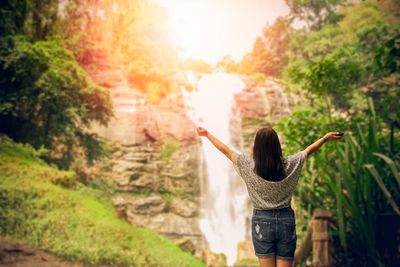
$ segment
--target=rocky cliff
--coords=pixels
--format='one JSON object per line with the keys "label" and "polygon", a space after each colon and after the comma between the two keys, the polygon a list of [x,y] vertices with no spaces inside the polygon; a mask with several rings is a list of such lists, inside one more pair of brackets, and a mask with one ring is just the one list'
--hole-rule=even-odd
{"label": "rocky cliff", "polygon": [[120,217],[137,226],[151,228],[173,240],[184,238],[189,238],[199,252],[203,247],[201,231],[198,226],[200,185],[199,176],[200,140],[197,136],[194,123],[189,119],[185,111],[183,99],[181,93],[174,93],[169,95],[156,105],[149,103],[141,93],[130,86],[121,71],[97,64],[97,68],[88,72],[97,83],[109,87],[114,103],[114,116],[106,127],[95,125],[91,128],[98,134],[112,141],[114,148],[107,176],[114,181],[120,194],[113,199],[113,203]]}

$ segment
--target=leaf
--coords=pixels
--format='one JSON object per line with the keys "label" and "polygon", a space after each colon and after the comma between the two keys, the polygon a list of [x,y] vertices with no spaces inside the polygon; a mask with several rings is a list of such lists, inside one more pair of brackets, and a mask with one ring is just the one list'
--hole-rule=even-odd
{"label": "leaf", "polygon": [[371,164],[365,164],[364,166],[368,169],[376,181],[383,192],[387,198],[389,202],[392,206],[395,212],[399,215],[400,215],[400,210],[389,191],[386,187],[381,177],[376,170],[375,166]]}
{"label": "leaf", "polygon": [[389,166],[400,188],[400,175],[399,171],[398,171],[394,161],[390,158],[383,154],[374,152],[373,155],[377,156],[383,159]]}
{"label": "leaf", "polygon": [[385,46],[389,48],[393,47],[395,43],[395,38],[391,39],[385,43]]}

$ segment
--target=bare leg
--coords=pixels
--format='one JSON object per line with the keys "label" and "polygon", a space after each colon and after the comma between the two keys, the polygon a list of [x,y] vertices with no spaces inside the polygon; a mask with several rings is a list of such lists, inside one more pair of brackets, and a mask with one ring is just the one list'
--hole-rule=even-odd
{"label": "bare leg", "polygon": [[276,266],[279,267],[291,267],[292,265],[292,261],[279,259],[276,259]]}
{"label": "bare leg", "polygon": [[260,267],[273,267],[277,266],[275,264],[275,257],[272,257],[268,258],[257,258],[259,259]]}

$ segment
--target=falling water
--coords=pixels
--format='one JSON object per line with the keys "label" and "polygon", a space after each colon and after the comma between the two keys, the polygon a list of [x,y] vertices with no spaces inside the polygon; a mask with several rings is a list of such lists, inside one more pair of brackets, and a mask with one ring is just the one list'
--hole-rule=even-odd
{"label": "falling water", "polygon": [[[247,214],[246,205],[247,195],[244,183],[240,179],[233,171],[233,164],[207,140],[203,139],[202,145],[207,173],[207,178],[202,190],[202,206],[200,223],[200,227],[208,243],[210,250],[216,253],[224,253],[227,257],[227,264],[232,266],[236,259],[237,249],[237,243],[245,240],[245,218]],[[198,91],[193,93],[190,97],[191,104],[198,124],[209,130],[209,132],[231,148],[234,148],[230,141],[230,121],[232,113],[233,94],[241,91],[244,87],[244,83],[236,76],[224,73],[214,73],[216,74],[206,75],[197,83]]]}

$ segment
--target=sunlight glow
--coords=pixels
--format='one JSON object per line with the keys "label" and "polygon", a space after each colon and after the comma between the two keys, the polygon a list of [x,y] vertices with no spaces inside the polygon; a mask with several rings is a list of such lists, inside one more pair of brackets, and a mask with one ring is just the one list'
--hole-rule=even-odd
{"label": "sunlight glow", "polygon": [[230,54],[237,62],[247,52],[251,52],[254,41],[261,32],[266,23],[272,24],[276,17],[286,15],[289,11],[283,0],[176,0],[158,0],[158,2],[167,8],[173,22],[176,34],[173,41],[179,49],[182,58],[187,58],[200,59],[213,64],[217,63],[225,55]]}

